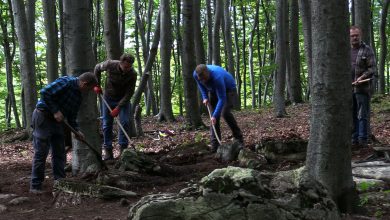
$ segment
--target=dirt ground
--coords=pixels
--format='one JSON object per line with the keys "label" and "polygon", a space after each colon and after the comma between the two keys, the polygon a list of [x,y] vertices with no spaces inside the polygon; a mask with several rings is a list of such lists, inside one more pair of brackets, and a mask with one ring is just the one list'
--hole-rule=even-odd
{"label": "dirt ground", "polygon": [[[6,206],[7,210],[0,214],[0,219],[101,219],[126,219],[130,205],[137,201],[143,196],[150,194],[165,192],[178,192],[189,184],[194,183],[214,169],[237,164],[233,162],[228,164],[219,162],[210,154],[200,156],[195,159],[184,161],[188,166],[191,162],[196,171],[182,176],[172,177],[156,177],[159,181],[137,186],[133,189],[138,195],[137,197],[118,200],[105,200],[93,198],[83,197],[76,201],[69,201],[60,207],[56,207],[52,192],[53,182],[50,165],[50,157],[47,162],[46,177],[43,187],[46,193],[40,195],[33,195],[29,193],[29,184],[31,172],[31,164],[33,152],[31,142],[27,140],[23,141],[17,140],[7,144],[6,142],[22,133],[18,129],[1,133],[0,160],[0,194],[15,194],[19,197],[28,197],[27,201],[18,205],[8,205],[9,199],[0,199],[0,203]],[[306,104],[287,107],[288,117],[282,118],[274,118],[271,109],[259,111],[243,111],[234,113],[245,136],[245,147],[252,149],[258,144],[266,140],[284,140],[294,138],[308,139],[309,133],[310,107]],[[145,132],[145,137],[134,139],[133,146],[157,158],[164,155],[181,144],[195,142],[201,139],[208,140],[208,130],[189,131],[185,130],[184,118],[178,117],[175,123],[157,123],[153,117],[143,119],[143,128]],[[385,146],[390,146],[390,111],[380,111],[372,114],[372,129],[378,143]],[[275,171],[291,169],[302,165],[304,161],[292,162],[285,162],[264,166],[263,170]],[[353,150],[353,160],[363,159],[372,154],[372,148],[361,150]],[[223,140],[228,141],[233,137],[223,121]],[[390,208],[378,204],[377,208],[384,210],[384,214],[390,214]],[[375,207],[368,210],[367,217],[374,216],[376,211]],[[174,132],[173,136],[158,135],[167,130]],[[177,164],[181,161],[170,161]],[[207,124],[207,117],[203,121]],[[112,163],[109,168],[114,169]],[[114,155],[118,155],[117,149]],[[66,173],[69,177],[72,173]]]}

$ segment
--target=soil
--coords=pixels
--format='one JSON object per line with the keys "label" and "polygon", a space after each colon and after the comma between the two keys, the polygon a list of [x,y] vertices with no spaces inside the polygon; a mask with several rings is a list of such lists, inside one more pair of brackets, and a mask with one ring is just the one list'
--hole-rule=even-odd
{"label": "soil", "polygon": [[[49,157],[47,162],[46,177],[43,187],[46,193],[35,195],[29,193],[29,185],[33,152],[31,141],[27,140],[13,140],[23,136],[23,130],[11,130],[1,134],[0,159],[0,194],[15,194],[19,197],[27,197],[28,201],[18,205],[8,205],[9,199],[0,199],[0,203],[6,206],[7,210],[0,214],[0,219],[122,219],[126,219],[129,207],[143,196],[156,193],[171,192],[175,193],[192,183],[196,182],[216,168],[225,167],[229,165],[237,165],[237,162],[223,163],[215,159],[211,153],[199,156],[186,156],[186,152],[183,152],[183,161],[169,161],[169,157],[163,157],[182,143],[190,143],[201,140],[208,140],[208,129],[192,131],[185,130],[185,120],[181,117],[177,117],[174,123],[158,123],[154,117],[143,118],[144,137],[134,139],[132,145],[138,149],[143,151],[156,158],[163,158],[164,162],[173,164],[177,166],[184,165],[191,165],[193,172],[177,177],[154,177],[149,184],[139,185],[132,190],[138,193],[138,197],[116,200],[105,200],[86,197],[82,197],[75,201],[70,201],[57,208],[52,192],[53,181],[52,177]],[[270,140],[288,140],[294,138],[308,140],[309,134],[310,107],[306,103],[287,107],[288,116],[284,118],[275,118],[271,109],[256,111],[247,110],[234,113],[245,138],[245,147],[252,149],[263,141]],[[365,158],[373,153],[372,146],[379,144],[383,146],[390,146],[390,123],[388,123],[390,111],[372,113],[372,132],[375,136],[375,142],[365,149],[353,149],[353,160],[359,160]],[[287,170],[304,165],[303,161],[293,162],[287,161],[262,166],[262,170],[273,171]],[[390,216],[390,207],[376,206],[369,208],[366,217],[374,216],[378,209],[382,210],[383,216]],[[231,134],[225,123],[222,122],[223,139],[226,143],[232,139]],[[115,146],[115,156],[118,156],[118,146]],[[108,169],[114,169],[114,165],[110,164]],[[208,122],[205,114],[203,122]],[[68,162],[72,158],[68,153]],[[66,173],[70,177],[72,173]]]}

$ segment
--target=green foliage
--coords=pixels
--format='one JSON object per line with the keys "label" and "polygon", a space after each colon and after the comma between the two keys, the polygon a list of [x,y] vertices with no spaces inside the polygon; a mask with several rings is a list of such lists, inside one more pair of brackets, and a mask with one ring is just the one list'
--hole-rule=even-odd
{"label": "green foliage", "polygon": [[376,183],[372,182],[362,182],[358,184],[357,187],[359,190],[359,191],[363,192],[368,190],[376,185]]}
{"label": "green foliage", "polygon": [[368,204],[369,200],[368,196],[365,195],[365,196],[360,197],[359,207],[360,206],[366,206],[364,205]]}

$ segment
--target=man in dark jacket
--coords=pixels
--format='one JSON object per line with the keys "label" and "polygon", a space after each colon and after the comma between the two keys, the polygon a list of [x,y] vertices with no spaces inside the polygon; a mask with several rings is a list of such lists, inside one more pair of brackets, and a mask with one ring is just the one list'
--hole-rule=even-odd
{"label": "man in dark jacket", "polygon": [[30,193],[42,193],[42,183],[44,179],[45,164],[50,148],[52,153],[52,168],[55,181],[65,177],[65,172],[64,168],[66,160],[66,155],[64,143],[63,121],[65,117],[68,122],[78,133],[76,138],[80,139],[84,139],[84,135],[79,131],[79,127],[76,120],[78,111],[81,103],[81,92],[91,90],[97,83],[95,76],[92,72],[86,72],[77,77],[61,77],[51,83],[41,90],[41,97],[37,104],[32,116],[33,138],[34,155],[33,159],[30,189]]}
{"label": "man in dark jacket", "polygon": [[203,100],[203,104],[207,105],[210,103],[214,110],[211,117],[211,121],[215,126],[217,134],[214,134],[212,127],[210,127],[211,143],[211,151],[216,152],[219,146],[216,136],[221,137],[220,126],[220,115],[224,118],[231,130],[235,139],[243,145],[243,136],[231,111],[231,109],[236,102],[237,98],[236,83],[232,75],[220,66],[212,65],[199,64],[193,74],[194,77],[201,92]]}
{"label": "man in dark jacket", "polygon": [[351,57],[352,76],[353,94],[353,123],[354,125],[352,139],[352,144],[358,144],[363,147],[367,146],[368,134],[369,107],[370,95],[370,87],[371,83],[370,79],[372,78],[376,71],[376,65],[375,56],[371,47],[364,43],[361,39],[361,29],[353,25],[350,29]]}
{"label": "man in dark jacket", "polygon": [[[126,132],[129,132],[130,103],[130,99],[134,93],[137,78],[137,74],[132,66],[135,60],[133,56],[129,54],[123,54],[120,58],[120,60],[108,60],[96,65],[94,70],[98,83],[94,90],[98,95],[102,94],[101,83],[101,72],[106,70],[107,74],[105,85],[104,98],[107,102],[112,110],[112,113],[104,104],[102,108],[103,120],[103,130],[105,154],[103,160],[113,160],[112,132],[113,126],[113,119],[119,115],[121,124]],[[128,140],[121,129],[119,132],[118,144],[119,143],[121,153],[128,145]]]}

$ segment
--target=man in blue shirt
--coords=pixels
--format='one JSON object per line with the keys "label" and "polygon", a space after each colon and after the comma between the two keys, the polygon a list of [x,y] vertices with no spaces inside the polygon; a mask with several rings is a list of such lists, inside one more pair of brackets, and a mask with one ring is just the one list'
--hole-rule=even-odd
{"label": "man in blue shirt", "polygon": [[82,139],[86,138],[79,130],[79,126],[76,120],[78,111],[81,103],[81,92],[90,90],[97,85],[97,81],[93,73],[87,72],[77,77],[61,77],[48,85],[40,91],[41,97],[37,104],[32,116],[33,138],[34,155],[33,159],[30,192],[35,194],[42,193],[42,183],[44,179],[45,164],[50,148],[52,153],[52,168],[55,181],[65,177],[65,172],[64,168],[66,160],[66,155],[64,143],[63,120],[66,118],[68,122],[78,133],[75,138]]}
{"label": "man in blue shirt", "polygon": [[[220,66],[212,65],[199,64],[194,71],[193,76],[196,81],[202,95],[203,104],[207,105],[211,104],[214,109],[211,119],[212,122],[215,126],[218,137],[221,137],[220,126],[220,116],[222,116],[232,131],[234,138],[243,145],[243,136],[241,131],[237,124],[236,120],[231,112],[231,109],[237,101],[236,83],[232,75]],[[211,126],[210,129],[212,152],[216,152],[219,146],[219,144]]]}

